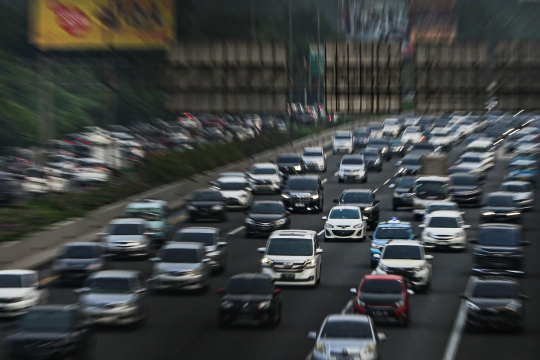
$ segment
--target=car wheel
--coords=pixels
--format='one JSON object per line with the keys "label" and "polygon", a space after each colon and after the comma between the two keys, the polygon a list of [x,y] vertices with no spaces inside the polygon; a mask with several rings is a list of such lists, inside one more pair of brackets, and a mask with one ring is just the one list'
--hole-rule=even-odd
{"label": "car wheel", "polygon": [[367,180],[367,176],[366,176],[362,179],[362,183],[366,183],[368,179]]}
{"label": "car wheel", "polygon": [[393,204],[392,209],[393,211],[397,211],[398,210],[398,206],[395,204]]}
{"label": "car wheel", "polygon": [[378,263],[379,262],[374,261],[370,261],[370,265],[371,269],[375,269],[377,267]]}
{"label": "car wheel", "polygon": [[383,168],[382,170],[382,166],[380,166],[377,171],[380,172],[382,172]]}
{"label": "car wheel", "polygon": [[345,182],[344,181],[344,179],[338,178],[338,182],[341,183]]}
{"label": "car wheel", "polygon": [[245,232],[245,237],[248,238],[252,238],[253,236],[253,234],[247,230]]}

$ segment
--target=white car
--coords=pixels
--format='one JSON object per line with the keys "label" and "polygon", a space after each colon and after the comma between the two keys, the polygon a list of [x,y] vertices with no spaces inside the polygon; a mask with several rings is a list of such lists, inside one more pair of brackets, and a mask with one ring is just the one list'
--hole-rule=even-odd
{"label": "white car", "polygon": [[414,240],[392,240],[385,246],[381,255],[375,254],[374,257],[380,257],[379,265],[371,274],[394,274],[403,276],[408,286],[412,288],[426,290],[430,288],[431,284],[432,270],[432,266],[430,262],[434,257],[431,255],[426,255],[422,243]]}
{"label": "white car", "polygon": [[421,127],[417,126],[408,126],[404,131],[401,137],[401,141],[406,144],[407,143],[416,143],[421,139],[422,135]]}
{"label": "white car", "polygon": [[510,182],[505,182],[500,186],[499,191],[510,192],[512,193],[514,200],[523,210],[527,210],[531,211],[534,207],[534,190],[533,186],[530,182],[522,181],[508,181]]}
{"label": "white car", "polygon": [[428,205],[425,211],[425,215],[431,214],[432,213],[436,211],[455,211],[459,212],[462,216],[465,212],[460,212],[459,205],[457,203],[449,201],[440,201],[438,202],[434,202]]}
{"label": "white car", "polygon": [[322,147],[307,147],[309,148],[304,148],[302,158],[306,166],[307,170],[313,171],[317,171],[326,172],[327,170],[326,156],[324,151]]}
{"label": "white car", "polygon": [[356,206],[339,205],[332,208],[327,218],[325,215],[322,219],[326,221],[324,229],[324,240],[327,242],[334,240],[341,240],[348,239],[360,241],[365,241],[367,233],[367,226],[366,219],[362,216],[362,212],[360,208]]}
{"label": "white car", "polygon": [[214,187],[219,190],[224,199],[227,203],[227,208],[234,208],[249,209],[253,202],[252,191],[247,180],[243,177],[221,177],[215,182],[210,182]]}
{"label": "white car", "polygon": [[363,155],[345,155],[342,159],[339,167],[338,174],[338,182],[341,183],[347,180],[360,180],[366,184],[368,176]]}
{"label": "white car", "polygon": [[437,147],[441,147],[444,149],[448,149],[451,147],[451,143],[453,139],[453,137],[448,128],[435,128],[431,133],[428,142],[433,145]]}
{"label": "white car", "polygon": [[484,174],[495,166],[495,158],[491,156],[487,153],[473,153],[465,153],[456,161],[456,165],[458,165],[462,168],[467,168],[471,174],[479,175]]}
{"label": "white car", "polygon": [[279,193],[281,190],[283,183],[282,175],[278,168],[275,164],[271,163],[257,163],[252,166],[249,173],[247,173],[249,184],[254,193],[268,192]]}
{"label": "white car", "polygon": [[389,118],[384,120],[383,125],[383,136],[398,137],[402,129],[402,126],[398,118]]}
{"label": "white car", "polygon": [[335,154],[341,152],[345,152],[350,154],[354,152],[354,146],[353,135],[351,131],[337,131],[334,138],[333,145],[333,153]]}
{"label": "white car", "polygon": [[433,248],[437,247],[448,248],[464,251],[466,249],[467,241],[466,229],[470,228],[470,225],[466,225],[462,217],[461,212],[455,211],[436,211],[425,216],[424,224],[418,226],[423,229],[421,237],[425,248]]}
{"label": "white car", "polygon": [[0,272],[0,317],[9,318],[21,315],[27,312],[28,309],[33,306],[46,303],[48,299],[48,292],[43,286],[39,284],[38,275],[36,271],[30,270],[5,270]]}
{"label": "white car", "polygon": [[33,168],[25,170],[24,174],[24,181],[22,182],[22,186],[25,191],[30,193],[41,194],[52,192],[66,192],[69,188],[69,181],[59,176],[54,176],[52,171],[47,171],[44,169]]}

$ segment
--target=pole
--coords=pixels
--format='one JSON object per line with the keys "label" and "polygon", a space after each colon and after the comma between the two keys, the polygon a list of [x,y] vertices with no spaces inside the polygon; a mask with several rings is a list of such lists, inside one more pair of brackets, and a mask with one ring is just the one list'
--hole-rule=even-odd
{"label": "pole", "polygon": [[291,143],[293,139],[292,113],[293,91],[293,49],[292,38],[293,40],[292,31],[292,15],[291,0],[287,0],[288,4],[289,40],[289,108],[290,136]]}
{"label": "pole", "polygon": [[40,77],[38,101],[39,101],[38,105],[40,122],[40,142],[44,147],[47,141],[54,138],[55,134],[55,121],[53,117],[54,109],[54,96],[52,86],[52,78],[51,63],[50,59],[40,53],[37,58]]}
{"label": "pole", "polygon": [[255,42],[256,38],[256,25],[255,16],[254,1],[256,0],[251,0],[250,3],[250,14],[251,26],[252,38]]}
{"label": "pole", "polygon": [[307,79],[309,76],[309,69],[308,69],[306,57],[304,57],[304,66],[306,73],[306,77],[304,83],[304,105],[307,110],[307,102],[308,104],[307,97]]}
{"label": "pole", "polygon": [[321,68],[320,63],[321,51],[320,26],[320,3],[317,8],[317,112],[318,116],[317,117],[319,121],[321,113],[320,109],[321,101],[320,97],[321,89],[321,75],[320,70]]}

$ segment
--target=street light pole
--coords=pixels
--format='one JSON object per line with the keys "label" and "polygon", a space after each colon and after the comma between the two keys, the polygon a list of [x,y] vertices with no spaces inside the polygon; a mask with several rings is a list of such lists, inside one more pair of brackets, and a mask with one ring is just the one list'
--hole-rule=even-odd
{"label": "street light pole", "polygon": [[321,86],[321,75],[320,68],[321,70],[320,61],[321,52],[320,25],[320,3],[317,7],[317,62],[317,97],[317,106],[318,120],[320,120],[321,111],[320,110],[321,98],[320,100]]}
{"label": "street light pole", "polygon": [[292,107],[293,97],[293,54],[292,49],[293,51],[292,38],[293,40],[292,31],[292,17],[291,0],[287,0],[288,4],[289,40],[289,121],[290,127],[290,140],[292,144],[293,138]]}

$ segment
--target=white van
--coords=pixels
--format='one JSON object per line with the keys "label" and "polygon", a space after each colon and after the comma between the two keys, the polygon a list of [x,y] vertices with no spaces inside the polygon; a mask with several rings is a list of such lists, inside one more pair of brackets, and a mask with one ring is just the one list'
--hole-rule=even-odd
{"label": "white van", "polygon": [[353,135],[351,131],[336,131],[333,144],[333,153],[335,154],[341,152],[345,152],[350,154],[354,152],[354,148]]}

